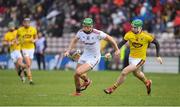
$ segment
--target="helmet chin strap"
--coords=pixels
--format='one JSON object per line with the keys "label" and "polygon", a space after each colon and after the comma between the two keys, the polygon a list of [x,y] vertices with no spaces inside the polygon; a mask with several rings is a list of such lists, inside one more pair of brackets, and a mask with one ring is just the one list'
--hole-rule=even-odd
{"label": "helmet chin strap", "polygon": [[89,34],[94,30],[86,31],[83,30],[84,33]]}

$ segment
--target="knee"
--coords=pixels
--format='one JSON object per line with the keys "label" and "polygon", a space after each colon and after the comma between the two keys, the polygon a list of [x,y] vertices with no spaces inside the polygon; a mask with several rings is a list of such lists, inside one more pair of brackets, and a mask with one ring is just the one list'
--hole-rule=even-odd
{"label": "knee", "polygon": [[139,75],[141,72],[139,71],[134,71],[133,74],[135,76]]}
{"label": "knee", "polygon": [[136,76],[137,74],[137,72],[133,72],[133,75]]}
{"label": "knee", "polygon": [[128,75],[127,74],[125,71],[122,71],[121,75],[124,76]]}
{"label": "knee", "polygon": [[78,69],[77,69],[74,75],[75,76],[81,76],[81,71]]}
{"label": "knee", "polygon": [[80,77],[81,76],[79,72],[78,74],[77,71],[74,75],[75,79],[76,77]]}
{"label": "knee", "polygon": [[30,64],[26,64],[26,67],[29,68],[30,68],[31,65]]}

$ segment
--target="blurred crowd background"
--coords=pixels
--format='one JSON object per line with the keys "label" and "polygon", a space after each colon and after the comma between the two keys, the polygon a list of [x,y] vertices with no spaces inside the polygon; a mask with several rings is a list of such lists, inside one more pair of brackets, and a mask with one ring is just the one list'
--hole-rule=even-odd
{"label": "blurred crowd background", "polygon": [[[117,42],[121,40],[125,33],[131,29],[131,21],[136,18],[142,19],[144,23],[143,29],[153,34],[157,37],[160,42],[161,48],[161,56],[180,56],[180,0],[0,0],[0,38],[2,38],[4,34],[8,29],[7,25],[11,22],[15,23],[17,27],[20,26],[24,18],[27,17],[31,18],[31,25],[36,27],[47,39],[47,53],[61,53],[67,47],[72,36],[81,28],[81,24],[82,20],[86,17],[92,17],[94,20],[94,27],[107,33],[116,38]],[[155,54],[155,50],[152,45],[148,50],[148,54],[152,56],[156,55]],[[1,52],[2,53],[6,52],[2,47]],[[106,42],[101,44],[106,45]],[[3,47],[2,43],[0,46]]]}
{"label": "blurred crowd background", "polygon": [[[38,30],[44,32],[46,35],[51,36],[62,37],[64,33],[72,32],[76,32],[81,26],[81,22],[83,18],[88,17],[92,17],[95,21],[95,28],[102,29],[111,35],[115,37],[120,37],[124,35],[130,28],[130,21],[135,18],[141,18],[144,22],[144,29],[152,33],[173,32],[175,37],[179,37],[180,33],[179,29],[180,23],[180,0],[0,0],[0,24],[1,30],[6,28],[9,22],[14,22],[17,26],[20,25],[24,17],[30,17],[32,20],[32,24],[38,28]],[[69,27],[71,29],[65,29]]]}

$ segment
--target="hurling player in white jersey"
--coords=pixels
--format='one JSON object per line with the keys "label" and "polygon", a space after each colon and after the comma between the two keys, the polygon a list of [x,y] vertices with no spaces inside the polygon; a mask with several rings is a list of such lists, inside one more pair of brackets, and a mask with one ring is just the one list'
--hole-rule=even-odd
{"label": "hurling player in white jersey", "polygon": [[[112,45],[115,51],[115,55],[119,55],[120,51],[117,45],[117,44],[113,38],[107,34],[99,30],[93,28],[93,20],[90,18],[85,18],[83,21],[82,26],[83,24],[83,28],[77,32],[76,36],[73,38],[67,50],[64,54],[65,56],[69,56],[70,51],[74,48],[78,40],[82,42],[84,45],[84,51],[80,58],[79,57],[77,68],[76,66],[76,71],[74,75],[74,76],[76,91],[73,95],[77,96],[81,95],[81,91],[85,90],[91,83],[92,81],[88,78],[86,74],[89,70],[93,69],[94,66],[99,63],[101,55],[100,50],[100,40],[103,39],[109,41]],[[83,83],[81,85],[80,79],[84,80],[83,81]]]}

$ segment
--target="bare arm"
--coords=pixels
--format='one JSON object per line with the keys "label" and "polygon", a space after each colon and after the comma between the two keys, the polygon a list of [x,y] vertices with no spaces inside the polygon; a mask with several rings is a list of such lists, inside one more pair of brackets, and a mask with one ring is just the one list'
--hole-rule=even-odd
{"label": "bare arm", "polygon": [[68,56],[70,51],[74,48],[75,48],[76,44],[79,39],[78,37],[77,39],[76,35],[71,41],[71,42],[68,48],[64,54],[64,56]]}
{"label": "bare arm", "polygon": [[111,43],[113,47],[115,50],[115,51],[118,50],[119,50],[119,49],[116,42],[111,36],[107,35],[108,36],[104,39]]}
{"label": "bare arm", "polygon": [[120,51],[116,42],[111,36],[107,35],[108,36],[104,39],[111,43],[115,51],[115,55],[119,55],[120,53]]}
{"label": "bare arm", "polygon": [[75,49],[76,44],[79,39],[76,37],[74,37],[71,41],[70,46],[69,44],[68,50],[71,51],[74,47]]}
{"label": "bare arm", "polygon": [[23,42],[22,39],[20,41],[19,37],[20,37],[18,33],[17,33],[15,42],[18,44],[22,42]]}

